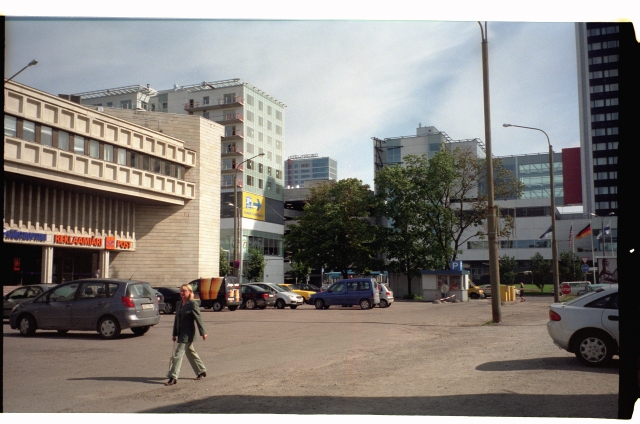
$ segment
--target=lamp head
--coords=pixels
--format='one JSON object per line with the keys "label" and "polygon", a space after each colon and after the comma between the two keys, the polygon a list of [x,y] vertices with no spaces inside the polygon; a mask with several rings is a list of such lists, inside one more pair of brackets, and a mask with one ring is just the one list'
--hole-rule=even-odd
{"label": "lamp head", "polygon": [[33,59],[28,65],[28,66],[32,66],[37,64],[38,62],[37,60]]}
{"label": "lamp head", "polygon": [[509,127],[512,125],[508,124],[504,123],[506,124],[503,124],[503,127]]}

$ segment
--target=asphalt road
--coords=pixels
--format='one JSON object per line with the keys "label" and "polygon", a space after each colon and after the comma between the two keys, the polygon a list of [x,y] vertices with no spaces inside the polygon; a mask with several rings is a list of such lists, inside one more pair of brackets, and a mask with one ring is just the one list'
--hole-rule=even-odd
{"label": "asphalt road", "polygon": [[177,386],[163,386],[172,348],[171,331],[173,315],[161,315],[161,323],[139,338],[126,329],[118,340],[104,341],[95,333],[38,331],[34,337],[24,338],[5,321],[3,328],[3,412],[24,413],[158,413],[281,414],[318,415],[322,414],[481,417],[534,417],[617,418],[618,358],[608,368],[594,369],[581,366],[573,355],[554,347],[547,333],[549,297],[530,297],[526,301],[502,305],[502,324],[491,326],[491,300],[474,300],[463,303],[435,304],[423,302],[396,302],[389,308],[362,311],[358,307],[317,310],[307,305],[295,309],[215,312],[203,310],[208,341],[197,340],[196,347],[207,368],[208,377],[199,382],[185,359]]}

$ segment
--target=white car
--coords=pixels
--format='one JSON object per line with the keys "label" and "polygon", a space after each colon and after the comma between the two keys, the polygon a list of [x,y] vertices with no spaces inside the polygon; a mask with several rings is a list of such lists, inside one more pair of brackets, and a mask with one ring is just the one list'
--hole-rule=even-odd
{"label": "white car", "polygon": [[[478,287],[484,292],[485,297],[491,297],[491,285],[489,284],[485,285],[482,285]],[[520,294],[520,290],[516,288],[515,293],[517,297]],[[525,293],[526,295],[526,290]]]}
{"label": "white car", "polygon": [[251,283],[252,285],[260,287],[275,294],[276,298],[275,307],[279,309],[282,309],[288,306],[292,309],[296,309],[300,305],[304,305],[304,298],[300,295],[291,291],[286,287],[279,286],[278,284],[265,282],[258,282],[256,283]]}
{"label": "white car", "polygon": [[390,306],[393,302],[394,301],[393,292],[389,289],[383,284],[378,284],[378,288],[380,299],[379,307],[381,308],[385,308]]}
{"label": "white car", "polygon": [[590,366],[601,366],[606,364],[618,353],[619,341],[618,286],[614,285],[608,288],[602,288],[571,300],[563,303],[555,303],[550,306],[549,316],[550,320],[547,325],[548,332],[555,345],[572,353],[584,364]]}

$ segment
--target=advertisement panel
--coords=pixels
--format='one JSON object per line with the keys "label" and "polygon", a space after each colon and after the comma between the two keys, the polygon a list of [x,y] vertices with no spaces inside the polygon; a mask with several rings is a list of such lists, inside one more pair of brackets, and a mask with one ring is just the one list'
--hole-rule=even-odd
{"label": "advertisement panel", "polygon": [[242,214],[243,218],[247,218],[262,221],[266,221],[266,217],[265,208],[266,210],[265,200],[264,196],[262,196],[246,192],[243,192],[243,199]]}
{"label": "advertisement panel", "polygon": [[597,257],[598,275],[598,283],[603,284],[614,284],[618,283],[617,261],[617,257]]}

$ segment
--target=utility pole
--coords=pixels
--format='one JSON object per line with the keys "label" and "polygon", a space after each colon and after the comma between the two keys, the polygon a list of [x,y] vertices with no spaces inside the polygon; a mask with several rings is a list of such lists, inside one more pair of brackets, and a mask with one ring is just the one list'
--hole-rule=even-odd
{"label": "utility pole", "polygon": [[498,247],[497,232],[497,219],[496,208],[494,202],[494,189],[493,164],[491,138],[490,104],[489,87],[488,52],[488,39],[487,24],[485,20],[483,29],[482,23],[478,22],[481,28],[482,46],[483,82],[484,104],[485,141],[486,149],[486,171],[488,204],[487,209],[488,238],[490,270],[490,280],[492,293],[496,295],[491,295],[492,313],[493,323],[501,323],[500,284]]}

